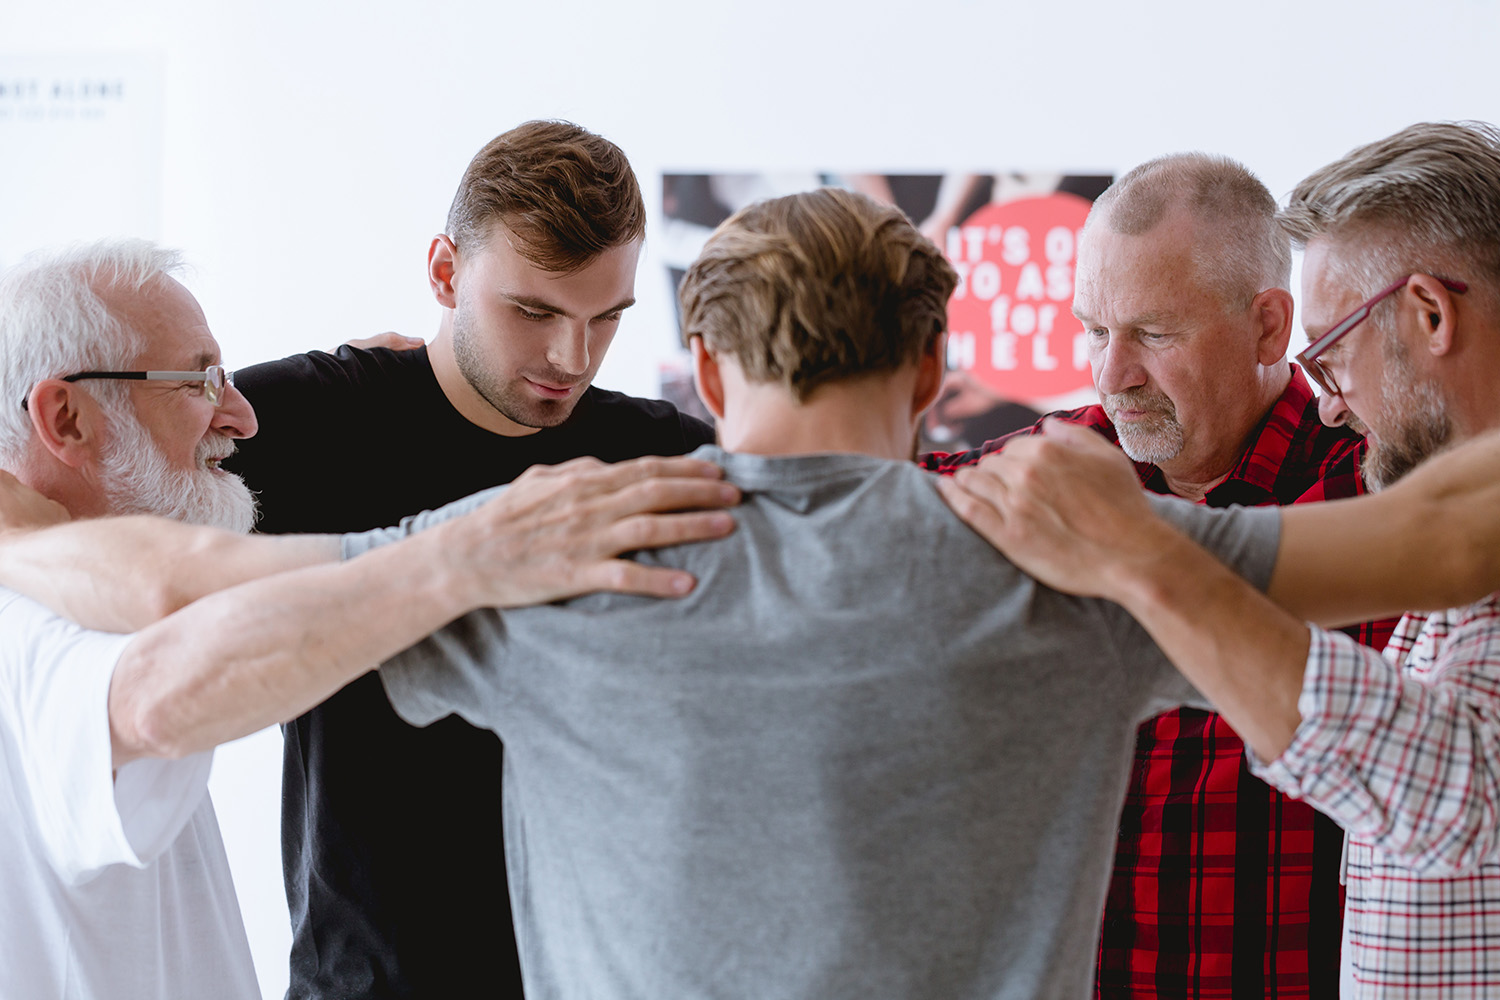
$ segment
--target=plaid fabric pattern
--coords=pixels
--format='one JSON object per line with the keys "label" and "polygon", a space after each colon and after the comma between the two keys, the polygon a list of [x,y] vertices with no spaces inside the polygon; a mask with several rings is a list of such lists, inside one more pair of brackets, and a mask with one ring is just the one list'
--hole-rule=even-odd
{"label": "plaid fabric pattern", "polygon": [[1342,636],[1315,630],[1299,705],[1303,720],[1283,757],[1256,770],[1277,785],[1318,804],[1350,831],[1347,914],[1356,997],[1460,1000],[1500,995],[1500,833],[1500,599],[1495,595],[1466,608],[1403,619],[1382,658]]}
{"label": "plaid fabric pattern", "polygon": [[[1306,804],[1277,792],[1250,772],[1242,742],[1216,713],[1182,708],[1156,717],[1139,729],[1132,776],[1120,823],[1114,874],[1107,898],[1098,961],[1098,995],[1106,1000],[1322,998],[1337,997],[1343,902],[1339,879],[1343,834],[1335,823]],[[1293,366],[1292,378],[1229,476],[1204,498],[1209,507],[1281,505],[1357,495],[1365,490],[1358,474],[1364,440],[1345,428],[1327,428],[1318,417],[1316,399],[1303,374]],[[968,452],[923,456],[927,469],[949,474],[1004,446],[1014,434]],[[1100,406],[1052,415],[1092,429],[1117,444],[1117,434]],[[1352,628],[1353,637],[1379,647],[1390,636],[1393,620]],[[1135,463],[1142,486],[1157,493],[1169,493],[1164,475],[1153,465]],[[1040,425],[1016,433],[1036,433]]]}

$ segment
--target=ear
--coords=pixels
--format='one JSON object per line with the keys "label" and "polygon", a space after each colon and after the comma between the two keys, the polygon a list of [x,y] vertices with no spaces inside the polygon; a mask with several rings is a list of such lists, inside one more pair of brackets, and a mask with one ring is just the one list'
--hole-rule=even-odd
{"label": "ear", "polygon": [[725,413],[722,375],[717,360],[708,350],[701,336],[693,336],[688,343],[692,352],[694,377],[698,394],[705,406],[716,419],[722,420]]}
{"label": "ear", "polygon": [[1294,307],[1291,292],[1280,288],[1264,289],[1253,298],[1251,309],[1259,330],[1257,342],[1257,360],[1263,366],[1272,366],[1286,358],[1292,333]]}
{"label": "ear", "polygon": [[947,333],[938,333],[931,338],[918,360],[918,374],[913,393],[913,417],[919,417],[935,403],[941,391],[946,371],[946,351]]}
{"label": "ear", "polygon": [[83,468],[97,458],[101,436],[103,416],[97,404],[87,392],[62,379],[47,379],[36,383],[27,399],[27,409],[33,429],[42,447],[59,462],[73,469]]}
{"label": "ear", "polygon": [[429,248],[428,259],[428,273],[430,286],[437,301],[445,307],[451,309],[456,308],[456,301],[454,289],[454,274],[456,267],[458,252],[454,243],[447,235],[439,234],[433,238]]}
{"label": "ear", "polygon": [[1425,274],[1413,274],[1403,292],[1403,306],[1415,314],[1416,327],[1428,350],[1433,356],[1443,356],[1453,349],[1456,333],[1456,304],[1453,293],[1436,278]]}

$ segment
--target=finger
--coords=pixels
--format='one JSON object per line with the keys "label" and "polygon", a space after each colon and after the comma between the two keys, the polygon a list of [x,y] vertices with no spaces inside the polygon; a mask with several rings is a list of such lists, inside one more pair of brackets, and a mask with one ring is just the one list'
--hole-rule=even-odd
{"label": "finger", "polygon": [[734,518],[728,513],[715,511],[673,514],[643,514],[622,519],[609,527],[602,535],[602,549],[596,554],[602,557],[613,557],[628,552],[717,539],[732,533],[735,527]]}
{"label": "finger", "polygon": [[538,479],[565,480],[568,488],[576,490],[580,496],[591,496],[618,490],[631,484],[654,478],[690,478],[722,480],[723,470],[713,463],[685,457],[669,457],[650,456],[608,465],[592,458],[575,459],[555,466],[534,467],[516,480],[516,485]]}
{"label": "finger", "polygon": [[980,496],[969,491],[953,477],[938,480],[937,487],[941,496],[958,517],[992,544],[1004,534],[1005,520],[999,509]]}
{"label": "finger", "polygon": [[597,591],[607,591],[663,598],[681,597],[691,592],[696,585],[696,578],[684,570],[643,565],[629,560],[609,560],[595,565],[578,577],[582,589],[568,596]]}
{"label": "finger", "polygon": [[654,478],[631,484],[611,493],[606,493],[579,505],[579,513],[592,517],[596,523],[601,519],[618,519],[637,514],[724,508],[740,503],[740,490],[731,484],[715,480]]}
{"label": "finger", "polygon": [[990,503],[1001,509],[1011,501],[1012,484],[1019,471],[1023,473],[1032,465],[1021,455],[1006,455],[1007,450],[992,454],[979,463],[962,469],[953,477],[964,490]]}

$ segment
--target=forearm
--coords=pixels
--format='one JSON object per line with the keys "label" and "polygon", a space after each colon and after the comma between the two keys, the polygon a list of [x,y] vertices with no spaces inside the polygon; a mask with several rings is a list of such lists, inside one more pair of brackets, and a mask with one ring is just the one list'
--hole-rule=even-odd
{"label": "forearm", "polygon": [[230,588],[193,604],[139,633],[120,659],[110,693],[110,716],[117,765],[140,756],[180,756],[197,752],[303,713],[361,674],[475,606],[473,587],[463,585],[443,550],[442,532],[433,531],[340,564],[310,567]]}
{"label": "forearm", "polygon": [[1267,781],[1315,805],[1359,838],[1425,874],[1445,877],[1464,873],[1493,858],[1500,845],[1500,695],[1490,641],[1472,642],[1444,668],[1424,668],[1428,684],[1408,677],[1377,653],[1338,634],[1315,632],[1301,704],[1306,718],[1290,748],[1278,759],[1256,769]]}
{"label": "forearm", "polygon": [[1287,747],[1301,719],[1297,707],[1308,647],[1308,627],[1279,608],[1207,552],[1160,521],[1149,547],[1152,556],[1107,572],[1106,594],[1134,616],[1184,675],[1200,690],[1262,759],[1275,758]]}
{"label": "forearm", "polygon": [[1374,496],[1284,508],[1282,540],[1276,569],[1268,593],[1280,604],[1301,617],[1331,626],[1413,611],[1464,606],[1500,589],[1500,435],[1488,433],[1429,461],[1388,490]]}
{"label": "forearm", "polygon": [[335,536],[244,536],[212,528],[192,526],[158,517],[136,516],[84,520],[0,538],[0,583],[87,627],[104,631],[137,631],[204,595],[270,574],[338,559],[338,542]]}

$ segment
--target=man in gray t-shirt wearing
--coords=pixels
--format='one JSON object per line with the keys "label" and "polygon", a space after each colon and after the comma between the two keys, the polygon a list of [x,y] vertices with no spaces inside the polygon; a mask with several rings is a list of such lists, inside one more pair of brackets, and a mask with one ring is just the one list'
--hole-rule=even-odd
{"label": "man in gray t-shirt wearing", "polygon": [[[951,268],[899,213],[847,192],[826,190],[751,206],[718,230],[682,286],[684,333],[725,450],[702,449],[746,495],[735,534],[721,541],[642,554],[641,561],[690,570],[699,586],[681,602],[605,594],[526,611],[475,611],[384,665],[380,674],[399,714],[421,725],[455,712],[506,740],[506,848],[526,987],[531,997],[1085,997],[1136,725],[1194,692],[1118,606],[1063,596],[1033,582],[976,537],[942,502],[931,478],[908,462],[916,423],[941,383]],[[1276,511],[1215,512],[1162,500],[1160,510],[1262,588],[1276,559]],[[474,498],[391,530],[345,538],[348,557],[473,507]]]}

